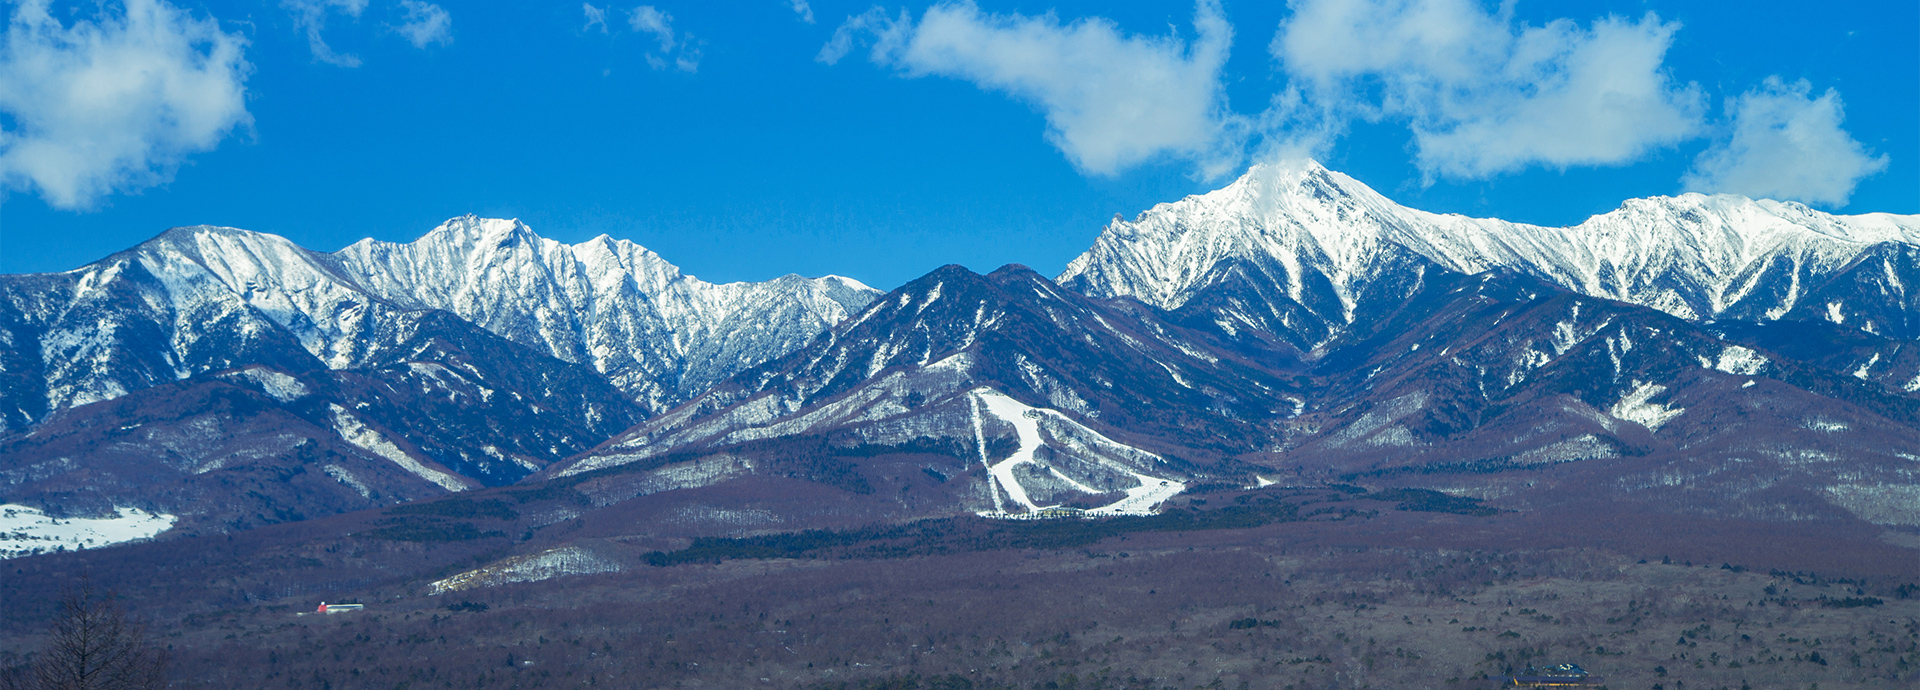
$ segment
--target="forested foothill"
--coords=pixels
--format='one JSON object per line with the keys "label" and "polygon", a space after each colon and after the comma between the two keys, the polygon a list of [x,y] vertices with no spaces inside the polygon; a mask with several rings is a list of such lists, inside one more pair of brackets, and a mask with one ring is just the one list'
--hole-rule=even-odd
{"label": "forested foothill", "polygon": [[[803,479],[771,478],[640,496],[617,514],[584,511],[636,468],[619,468],[534,488],[514,487],[219,536],[45,556],[6,564],[4,666],[32,665],[60,595],[41,589],[81,572],[116,590],[156,645],[170,649],[172,687],[775,687],[817,689],[1484,687],[1531,664],[1578,663],[1618,687],[1898,687],[1920,671],[1920,575],[1906,549],[1871,534],[1712,519],[1679,524],[1663,515],[1555,516],[1494,508],[1434,491],[1339,484],[1287,487],[1196,486],[1153,516],[1097,519],[993,520],[970,516],[868,521],[789,531],[770,524],[726,533],[660,518],[728,507],[790,515],[781,502],[868,495]],[[433,594],[430,586],[457,574],[578,548],[611,566]],[[900,492],[890,481],[945,485],[924,472],[873,477],[873,492]],[[364,602],[365,610],[328,616],[312,612],[319,600]]]}

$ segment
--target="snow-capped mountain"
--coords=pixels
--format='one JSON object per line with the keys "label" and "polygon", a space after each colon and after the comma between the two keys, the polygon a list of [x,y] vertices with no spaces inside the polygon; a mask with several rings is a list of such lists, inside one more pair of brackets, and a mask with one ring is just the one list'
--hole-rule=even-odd
{"label": "snow-capped mountain", "polygon": [[133,506],[179,517],[178,532],[224,531],[325,515],[511,482],[593,446],[647,417],[644,410],[589,367],[564,362],[494,335],[445,311],[406,312],[396,318],[390,341],[364,366],[330,370],[311,358],[300,370],[259,363],[195,375],[58,413],[26,433],[0,439],[0,495],[68,515],[113,514],[118,507]]}
{"label": "snow-capped mountain", "polygon": [[1222,275],[1224,268],[1263,274],[1287,296],[1331,324],[1350,324],[1365,317],[1368,290],[1408,268],[1406,258],[1418,257],[1452,271],[1471,274],[1498,268],[1532,276],[1582,294],[1648,306],[1688,320],[1824,320],[1894,337],[1920,337],[1920,295],[1908,293],[1905,283],[1920,279],[1920,217],[1883,214],[1835,217],[1794,203],[1697,194],[1637,199],[1577,226],[1556,228],[1425,212],[1400,206],[1353,179],[1311,161],[1260,165],[1224,189],[1155,207],[1132,221],[1117,220],[1057,278],[1062,284],[1098,297],[1129,296],[1166,309],[1177,309]]}
{"label": "snow-capped mountain", "polygon": [[868,303],[879,292],[851,279],[835,276],[812,279],[791,275],[760,283],[711,284],[685,274],[653,252],[632,242],[601,236],[575,246],[540,238],[519,221],[470,217],[452,219],[409,245],[364,240],[325,258],[369,292],[403,308],[448,310],[510,340],[545,350],[562,360],[590,364],[651,409],[660,411],[741,370],[787,353]]}
{"label": "snow-capped mountain", "polygon": [[1283,378],[1213,349],[1203,336],[1164,321],[1159,311],[1127,303],[1109,303],[1065,290],[1026,267],[1011,265],[982,276],[960,266],[945,266],[894,291],[799,351],[734,377],[691,402],[631,430],[602,447],[548,472],[562,477],[651,460],[662,455],[733,447],[737,453],[778,457],[793,439],[820,438],[877,448],[940,449],[947,455],[934,470],[947,477],[987,469],[970,510],[1028,512],[1066,504],[1106,512],[1141,512],[1171,495],[1191,471],[1267,441],[1271,421],[1297,412],[1300,401]]}
{"label": "snow-capped mountain", "polygon": [[220,227],[177,228],[118,254],[67,273],[0,277],[0,495],[66,514],[110,514],[125,505],[181,517],[177,531],[244,528],[513,482],[599,443],[720,378],[787,353],[870,300],[874,291],[850,279],[787,277],[761,283],[711,284],[694,279],[640,246],[603,237],[572,247],[538,237],[517,221],[462,217],[409,244],[362,242],[335,254],[312,252],[274,235]]}
{"label": "snow-capped mountain", "polygon": [[602,237],[573,247],[537,237],[520,222],[467,217],[452,220],[410,245],[363,241],[333,255],[309,251],[273,234],[205,226],[174,229],[131,249],[68,273],[0,277],[0,416],[6,429],[20,429],[56,411],[201,373],[249,364],[267,364],[297,370],[317,364],[336,369],[365,366],[397,338],[399,314],[426,309],[448,310],[494,333],[566,361],[591,365],[648,408],[657,411],[727,375],[786,353],[870,300],[875,291],[850,279],[785,277],[761,283],[710,284],[693,278],[637,244]]}
{"label": "snow-capped mountain", "polygon": [[[573,246],[540,238],[518,221],[457,217],[410,244],[364,241],[332,254],[311,252],[272,235],[220,228],[181,228],[72,273],[0,277],[0,490],[0,498],[58,512],[162,510],[197,530],[238,528],[513,482],[593,483],[603,507],[654,491],[737,482],[715,495],[750,496],[798,481],[829,497],[807,515],[1090,512],[1142,513],[1188,486],[1255,484],[1283,474],[1304,481],[1392,481],[1548,507],[1556,490],[1770,520],[1816,511],[1879,521],[1881,498],[1914,490],[1906,451],[1920,439],[1920,304],[1904,285],[1920,277],[1920,217],[1828,216],[1791,204],[1697,195],[1638,200],[1570,229],[1424,213],[1396,205],[1347,177],[1307,163],[1259,167],[1223,190],[1161,206],[1112,227],[1056,281],[1014,264],[985,275],[948,265],[885,295],[836,276],[716,285],[693,278],[641,246],[602,237]],[[933,489],[877,498],[874,487]]]}

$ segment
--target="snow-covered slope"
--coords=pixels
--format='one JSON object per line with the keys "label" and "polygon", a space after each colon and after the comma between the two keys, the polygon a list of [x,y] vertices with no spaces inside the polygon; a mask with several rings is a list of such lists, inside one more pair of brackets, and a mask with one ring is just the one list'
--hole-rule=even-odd
{"label": "snow-covered slope", "polygon": [[761,283],[709,284],[690,277],[640,245],[602,237],[573,247],[538,237],[517,221],[464,217],[451,220],[410,245],[363,241],[335,254],[312,252],[276,235],[210,226],[176,228],[128,250],[67,273],[0,277],[0,429],[20,429],[53,412],[205,372],[264,363],[288,370],[365,367],[404,334],[402,314],[444,308],[498,335],[564,360],[593,366],[650,409],[659,410],[726,376],[793,350],[878,293],[850,279],[785,277]]}
{"label": "snow-covered slope", "polygon": [[409,245],[364,240],[326,258],[343,273],[354,275],[366,290],[402,307],[445,309],[514,341],[545,350],[565,361],[589,363],[646,405],[658,411],[741,370],[785,354],[871,301],[878,292],[851,279],[834,276],[812,279],[791,275],[760,283],[710,284],[688,275],[641,245],[602,236],[574,246],[538,237],[517,220],[454,218]]}
{"label": "snow-covered slope", "polygon": [[1617,210],[1572,227],[1554,228],[1425,212],[1400,206],[1351,178],[1310,161],[1260,165],[1224,189],[1157,206],[1132,221],[1117,220],[1057,278],[1063,284],[1095,296],[1131,296],[1163,308],[1178,308],[1217,278],[1224,266],[1263,273],[1294,300],[1312,305],[1316,291],[1331,297],[1320,316],[1351,324],[1366,288],[1407,267],[1404,261],[1383,259],[1411,254],[1451,270],[1472,273],[1499,268],[1531,275],[1583,294],[1649,306],[1686,319],[1820,319],[1899,337],[1920,337],[1919,306],[1904,285],[1920,276],[1914,250],[1920,249],[1920,217],[1883,214],[1833,216],[1793,203],[1696,194],[1630,200]]}

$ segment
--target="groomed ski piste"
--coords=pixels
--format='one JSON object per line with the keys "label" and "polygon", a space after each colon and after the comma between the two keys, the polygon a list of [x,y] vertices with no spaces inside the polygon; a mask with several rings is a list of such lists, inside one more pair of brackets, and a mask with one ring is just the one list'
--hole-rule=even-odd
{"label": "groomed ski piste", "polygon": [[117,508],[115,517],[95,518],[55,518],[38,509],[22,505],[0,504],[0,560],[59,551],[97,548],[154,537],[170,528],[177,522],[177,518],[171,514],[149,512],[135,508]]}
{"label": "groomed ski piste", "polygon": [[[1126,498],[1104,506],[1083,510],[1056,505],[1038,505],[1015,476],[1016,467],[1034,463],[1080,491],[1091,494],[1104,493],[1064,475],[1059,470],[1036,459],[1033,453],[1045,445],[1039,426],[1040,415],[1051,416],[1093,439],[1098,444],[1149,456],[1158,460],[1158,456],[1114,441],[1054,410],[1031,407],[989,388],[970,390],[976,439],[982,463],[989,472],[996,510],[978,512],[983,517],[1002,519],[1039,519],[1152,515],[1156,507],[1184,490],[1185,483],[1141,473],[1129,467],[1101,458],[1101,465],[1133,477],[1139,484],[1125,490]],[[1011,456],[994,464],[987,455],[981,415],[983,411],[1013,425],[1019,437],[1019,447]],[[1020,512],[1009,511],[1006,501],[1011,501]]]}

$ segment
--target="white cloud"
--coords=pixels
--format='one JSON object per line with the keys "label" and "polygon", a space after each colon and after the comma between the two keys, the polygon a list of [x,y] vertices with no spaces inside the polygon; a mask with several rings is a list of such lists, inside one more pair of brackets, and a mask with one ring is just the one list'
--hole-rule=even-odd
{"label": "white cloud", "polygon": [[1732,123],[1731,136],[1702,153],[1682,182],[1690,191],[1727,192],[1758,198],[1786,199],[1844,207],[1859,181],[1885,169],[1890,161],[1886,155],[1874,157],[1842,128],[1843,110],[1837,91],[1830,89],[1817,98],[1811,98],[1811,85],[1803,79],[1790,85],[1772,76],[1761,86],[1731,101],[1727,107]]}
{"label": "white cloud", "polygon": [[942,76],[965,80],[985,89],[1004,92],[1031,104],[1047,118],[1047,138],[1078,168],[1093,175],[1112,175],[1161,155],[1172,155],[1195,161],[1211,176],[1238,164],[1241,145],[1235,136],[1241,122],[1226,110],[1220,77],[1233,33],[1214,0],[1198,1],[1194,21],[1197,37],[1190,45],[1178,36],[1130,36],[1109,20],[1096,17],[1063,23],[1053,15],[1034,16],[985,14],[971,1],[934,4],[915,24],[907,14],[891,19],[879,8],[846,20],[816,58],[831,65],[852,51],[857,40],[871,40],[870,60],[911,77]]}
{"label": "white cloud", "polygon": [[606,9],[596,7],[588,3],[583,3],[583,7],[586,23],[581,31],[592,31],[597,25],[601,33],[608,33],[609,29],[606,20]]}
{"label": "white cloud", "polygon": [[1414,133],[1418,164],[1428,173],[1476,179],[1535,165],[1560,166],[1626,164],[1655,149],[1693,137],[1702,127],[1704,98],[1697,86],[1672,84],[1663,63],[1677,26],[1648,13],[1636,21],[1609,16],[1584,28],[1565,18],[1536,27],[1514,22],[1507,3],[1495,14],[1472,0],[1298,0],[1269,47],[1292,86],[1289,120],[1336,132],[1348,118],[1405,120]]}
{"label": "white cloud", "polygon": [[795,12],[802,21],[808,24],[813,24],[817,21],[808,1],[809,0],[790,0],[791,9]]}
{"label": "white cloud", "polygon": [[367,0],[282,0],[281,6],[293,15],[296,27],[305,34],[315,60],[344,67],[358,67],[361,63],[357,56],[337,53],[325,42],[321,35],[328,15],[336,11],[356,19],[361,15],[367,4]]}
{"label": "white cloud", "polygon": [[245,37],[223,32],[214,18],[199,19],[161,0],[125,0],[118,15],[102,6],[101,15],[66,26],[49,14],[45,0],[21,2],[12,12],[0,52],[0,168],[0,184],[17,189],[36,189],[49,205],[68,209],[87,208],[106,194],[164,183],[188,154],[210,150],[236,128],[252,122],[245,108],[245,81],[251,69],[244,56]]}
{"label": "white cloud", "polygon": [[657,41],[660,53],[671,53],[676,44],[674,32],[671,26],[672,16],[652,6],[642,5],[633,10],[629,16],[629,23],[634,30],[653,35]]}
{"label": "white cloud", "polygon": [[432,44],[450,45],[453,41],[450,15],[446,10],[435,4],[418,0],[401,0],[400,5],[405,14],[404,22],[395,29],[417,48],[423,49]]}
{"label": "white cloud", "polygon": [[877,64],[887,65],[913,27],[912,18],[903,10],[898,18],[889,17],[884,9],[876,6],[862,14],[850,16],[836,29],[833,35],[816,56],[816,61],[830,65],[835,65],[854,49],[856,41],[869,40],[872,44],[870,59]]}
{"label": "white cloud", "polygon": [[629,12],[629,24],[633,30],[651,35],[657,43],[658,51],[647,55],[646,60],[656,70],[664,69],[670,64],[681,71],[696,72],[700,56],[691,36],[682,33],[678,35],[672,27],[672,16],[652,6],[642,5]]}

